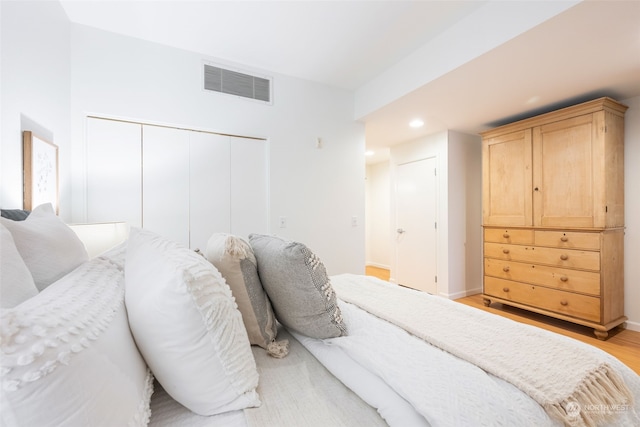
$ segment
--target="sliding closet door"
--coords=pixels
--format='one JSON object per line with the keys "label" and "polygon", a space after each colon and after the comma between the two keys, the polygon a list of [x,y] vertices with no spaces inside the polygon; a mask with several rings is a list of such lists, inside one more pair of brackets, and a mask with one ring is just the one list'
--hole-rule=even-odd
{"label": "sliding closet door", "polygon": [[129,225],[145,228],[195,249],[204,250],[210,235],[219,232],[232,233],[246,238],[251,233],[268,233],[268,141],[144,124],[89,118],[87,136],[87,222],[126,221]]}
{"label": "sliding closet door", "polygon": [[239,137],[231,137],[231,154],[230,158],[231,168],[231,180],[230,184],[231,198],[231,233],[245,238],[251,233],[268,233],[269,216],[268,195],[268,147],[266,141]]}
{"label": "sliding closet door", "polygon": [[87,212],[87,222],[91,223],[108,222],[126,222],[130,225],[140,227],[142,223],[142,184],[141,161],[141,137],[142,125],[133,123],[93,118],[87,118],[87,200],[86,204]]}
{"label": "sliding closet door", "polygon": [[189,246],[189,204],[190,200],[189,183],[190,179],[189,166],[189,131],[178,129],[143,125],[143,166],[142,170],[143,180],[143,227],[185,245]]}
{"label": "sliding closet door", "polygon": [[221,232],[228,233],[230,229],[230,217],[231,213],[229,204],[230,196],[230,149],[229,136],[193,131],[190,134],[190,184],[189,188],[190,198],[190,248],[205,250],[208,239],[212,234]]}

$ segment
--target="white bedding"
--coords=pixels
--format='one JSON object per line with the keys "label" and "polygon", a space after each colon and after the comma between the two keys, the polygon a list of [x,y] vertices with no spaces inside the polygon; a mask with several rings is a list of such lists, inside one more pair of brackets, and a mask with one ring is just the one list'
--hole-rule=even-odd
{"label": "white bedding", "polygon": [[365,401],[375,408],[390,426],[421,427],[426,427],[430,425],[423,416],[415,410],[413,406],[392,388],[380,377],[359,364],[344,351],[337,346],[332,345],[324,340],[307,337],[294,332],[290,333],[333,374]]}
{"label": "white bedding", "polygon": [[[433,426],[466,425],[492,425],[545,426],[563,425],[558,421],[550,418],[541,406],[526,394],[511,384],[408,333],[399,327],[341,300],[338,291],[339,305],[348,328],[348,336],[323,340],[300,339],[302,343],[328,367],[339,378],[355,390],[353,382],[356,378],[346,369],[334,369],[330,367],[344,365],[345,360],[352,360],[354,365],[367,370],[369,376],[378,377],[409,403]],[[623,377],[636,401],[640,400],[640,377],[614,357],[594,347],[578,342],[581,351],[591,352],[603,358]],[[638,426],[640,419],[633,404],[613,409],[619,417],[616,421],[617,426]],[[386,416],[385,411],[374,402],[364,399],[377,408],[391,426],[412,425]],[[335,287],[341,276],[332,276],[332,281]],[[596,412],[601,408],[587,408]],[[398,287],[399,292],[407,291]]]}
{"label": "white bedding", "polygon": [[181,405],[168,395],[164,389],[156,382],[154,385],[154,391],[151,402],[151,418],[148,425],[156,427],[173,427],[177,426],[184,427],[247,427],[247,425],[243,411],[241,410],[232,411],[212,416],[202,416],[194,413]]}
{"label": "white bedding", "polygon": [[[372,427],[389,425],[393,427],[462,426],[559,426],[560,422],[551,418],[537,402],[513,385],[408,333],[403,329],[339,298],[338,305],[348,329],[348,336],[320,340],[307,337],[282,329],[278,338],[290,340],[290,353],[285,359],[272,358],[260,347],[251,347],[259,375],[258,393],[262,403],[260,407],[227,412],[212,416],[200,416],[181,405],[168,395],[156,381],[151,403],[150,426],[225,427],[303,426],[308,427]],[[640,377],[615,358],[593,347],[583,344],[584,351],[601,353],[624,379],[636,402],[640,401]],[[640,419],[633,404],[613,409],[621,413],[616,426],[640,426]],[[125,267],[126,242],[99,257],[108,259],[121,271]],[[339,276],[333,276],[332,281],[340,280]]]}
{"label": "white bedding", "polygon": [[[339,301],[339,305],[349,329],[349,336],[323,340],[322,345],[345,353],[363,368],[379,377],[409,403],[433,426],[552,426],[561,424],[550,420],[545,411],[534,401],[512,385],[488,374],[475,366],[426,343],[392,324],[376,317],[351,304]],[[404,427],[408,425],[387,419],[390,426]]]}
{"label": "white bedding", "polygon": [[157,388],[152,397],[150,426],[211,427],[250,427],[283,426],[327,427],[332,426],[366,427],[387,426],[385,422],[375,410],[330,373],[294,338],[285,330],[278,333],[279,339],[290,339],[290,351],[288,356],[282,359],[277,359],[270,356],[261,347],[252,347],[260,377],[258,391],[262,404],[259,408],[250,408],[243,411],[234,411],[212,416],[200,416],[190,411],[175,401],[156,383]]}

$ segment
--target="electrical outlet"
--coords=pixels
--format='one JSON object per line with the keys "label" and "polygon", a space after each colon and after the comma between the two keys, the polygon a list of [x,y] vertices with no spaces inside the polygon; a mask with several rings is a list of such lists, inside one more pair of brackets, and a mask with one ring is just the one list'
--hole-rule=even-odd
{"label": "electrical outlet", "polygon": [[287,224],[287,218],[283,216],[282,215],[279,219],[279,228],[286,228]]}
{"label": "electrical outlet", "polygon": [[351,221],[351,226],[353,227],[357,227],[358,225],[358,217],[356,216],[352,216]]}

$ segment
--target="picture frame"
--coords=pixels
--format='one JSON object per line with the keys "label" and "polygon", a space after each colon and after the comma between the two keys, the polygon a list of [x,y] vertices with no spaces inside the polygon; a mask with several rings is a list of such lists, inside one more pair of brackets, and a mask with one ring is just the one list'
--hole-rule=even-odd
{"label": "picture frame", "polygon": [[30,131],[23,131],[23,165],[24,183],[23,204],[25,210],[32,210],[37,206],[44,203],[51,203],[57,215],[59,212],[59,182],[58,159],[58,146],[34,134]]}

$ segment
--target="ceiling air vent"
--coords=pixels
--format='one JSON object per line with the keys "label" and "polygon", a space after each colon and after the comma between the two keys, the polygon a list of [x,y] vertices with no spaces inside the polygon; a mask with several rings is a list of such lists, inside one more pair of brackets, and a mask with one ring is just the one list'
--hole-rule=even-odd
{"label": "ceiling air vent", "polygon": [[255,100],[271,104],[271,86],[272,82],[270,78],[263,77],[223,68],[214,65],[204,64],[204,89],[217,92],[238,96]]}

